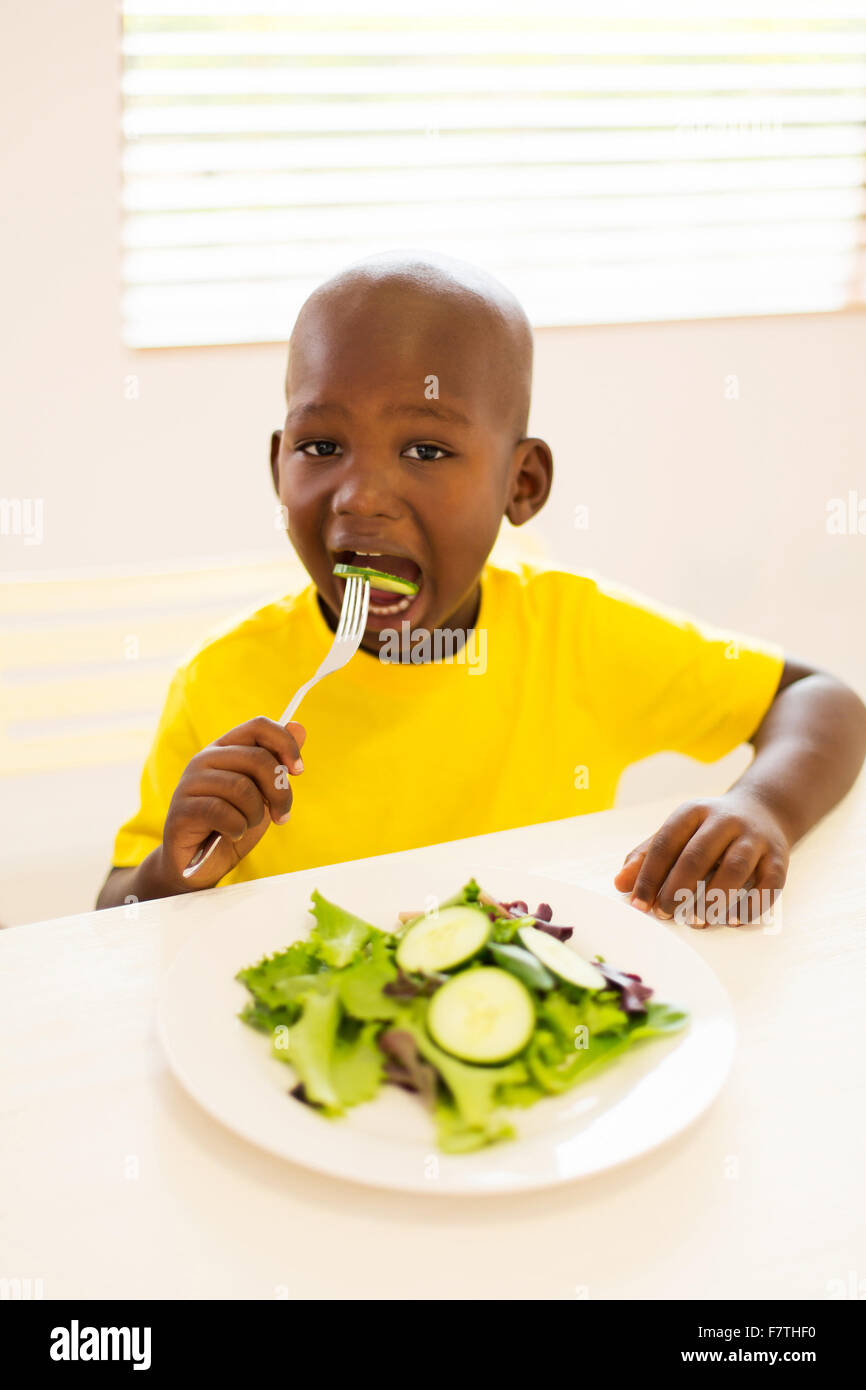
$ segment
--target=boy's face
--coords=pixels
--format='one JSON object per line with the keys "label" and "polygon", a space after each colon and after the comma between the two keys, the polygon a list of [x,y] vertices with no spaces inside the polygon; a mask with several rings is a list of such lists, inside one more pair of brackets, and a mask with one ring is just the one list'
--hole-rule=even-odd
{"label": "boy's face", "polygon": [[332,574],[336,561],[362,564],[416,580],[420,591],[409,599],[373,589],[364,646],[375,650],[383,628],[471,628],[477,612],[479,575],[506,512],[518,525],[541,506],[549,489],[549,451],[537,441],[520,441],[514,406],[513,372],[499,360],[485,319],[422,295],[393,290],[371,294],[356,289],[308,306],[293,337],[287,383],[288,412],[281,437],[275,436],[272,462],[279,498],[288,511],[288,534],[328,610],[338,616],[346,583]]}

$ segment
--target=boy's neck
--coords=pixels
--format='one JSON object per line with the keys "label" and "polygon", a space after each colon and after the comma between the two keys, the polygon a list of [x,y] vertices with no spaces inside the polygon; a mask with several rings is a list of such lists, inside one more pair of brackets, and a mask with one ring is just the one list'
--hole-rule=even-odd
{"label": "boy's neck", "polygon": [[[428,644],[435,653],[437,633],[439,636],[439,644],[455,654],[465,645],[477,622],[480,609],[481,595],[480,581],[464,606],[430,635],[432,641]],[[393,645],[393,636],[386,635],[396,631],[402,640],[402,627],[382,631],[365,638],[359,649],[368,655],[389,662],[391,658],[382,656],[383,647],[388,651]],[[339,620],[322,600],[321,596],[317,591],[316,600],[320,611],[329,629],[335,634]],[[419,661],[417,653],[412,664],[427,664],[424,660]],[[425,632],[423,628],[415,628],[410,635]]]}

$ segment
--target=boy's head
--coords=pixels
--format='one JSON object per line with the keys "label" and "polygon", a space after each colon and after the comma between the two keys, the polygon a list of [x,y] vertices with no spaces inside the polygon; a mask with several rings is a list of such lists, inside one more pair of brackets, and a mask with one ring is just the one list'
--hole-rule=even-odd
{"label": "boy's head", "polygon": [[385,256],[355,265],[318,288],[301,310],[291,338],[286,382],[287,414],[284,428],[271,440],[274,482],[288,517],[288,534],[331,614],[339,614],[345,582],[331,573],[337,560],[366,564],[417,580],[421,589],[410,601],[373,593],[364,646],[377,648],[379,632],[408,621],[413,628],[471,628],[477,613],[479,575],[505,516],[519,526],[538,511],[548,496],[552,473],[551,451],[542,440],[525,438],[531,384],[532,336],[525,314],[509,291],[486,273],[459,261],[415,256]]}

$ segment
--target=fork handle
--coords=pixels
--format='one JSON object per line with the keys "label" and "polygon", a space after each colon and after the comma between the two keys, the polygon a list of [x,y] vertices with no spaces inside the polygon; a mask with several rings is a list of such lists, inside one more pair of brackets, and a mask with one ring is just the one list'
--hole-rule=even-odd
{"label": "fork handle", "polygon": [[316,683],[319,677],[319,672],[317,671],[315,676],[302,685],[282,714],[278,722],[283,726],[292,720],[301,702],[305,695]]}
{"label": "fork handle", "polygon": [[[184,879],[191,878],[211,856],[223,838],[217,831],[211,831],[196,851],[181,874]],[[327,671],[327,656],[313,676],[299,688],[277,722],[284,725],[291,721],[305,695]],[[369,581],[365,579],[363,583],[361,613],[361,628],[366,621],[369,599]],[[345,634],[342,629],[345,614],[341,614],[341,626],[338,630],[338,637]],[[358,616],[357,607],[354,611],[354,617]],[[344,595],[344,613],[347,606]]]}
{"label": "fork handle", "polygon": [[190,878],[211,856],[221,841],[222,837],[218,832],[212,831],[201,844],[182,873],[184,879]]}

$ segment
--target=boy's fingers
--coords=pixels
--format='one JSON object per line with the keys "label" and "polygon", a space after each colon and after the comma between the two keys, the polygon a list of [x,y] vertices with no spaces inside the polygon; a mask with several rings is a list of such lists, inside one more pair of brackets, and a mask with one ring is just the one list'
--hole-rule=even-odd
{"label": "boy's fingers", "polygon": [[[658,891],[658,906],[662,912],[674,917],[678,908],[682,911],[687,906],[682,897],[683,891],[695,895],[699,881],[706,882],[714,867],[723,855],[734,836],[720,822],[711,822],[694,833],[684,847],[666,876]],[[687,921],[695,918],[695,912],[686,911],[684,915]]]}
{"label": "boy's fingers", "polygon": [[300,745],[295,736],[295,731],[302,733],[301,744],[307,735],[302,726],[293,722],[285,727],[262,715],[234,728],[214,742],[215,746],[239,745],[258,746],[266,749],[273,754],[279,764],[286,765],[291,773],[297,774],[303,771],[303,762],[300,756]]}
{"label": "boy's fingers", "polygon": [[184,788],[186,796],[190,798],[215,797],[221,798],[240,812],[244,817],[247,829],[253,829],[260,825],[266,813],[266,799],[255,781],[242,770],[231,770],[224,767],[203,767],[190,776]]}
{"label": "boy's fingers", "polygon": [[[201,766],[191,765],[188,789],[194,791],[201,773],[208,770],[222,771],[237,775],[242,782],[247,782],[249,792],[238,791],[249,799],[250,795],[257,796],[270,809],[272,817],[276,822],[291,808],[292,796],[284,763],[275,763],[273,754],[259,746],[238,746],[212,745],[200,754]],[[261,815],[252,824],[259,824]],[[242,802],[235,803],[246,809]]]}
{"label": "boy's fingers", "polygon": [[754,874],[755,887],[768,891],[781,891],[785,884],[787,875],[787,862],[777,853],[770,851],[763,856],[759,861]]}
{"label": "boy's fingers", "polygon": [[246,818],[241,811],[220,796],[207,795],[199,797],[190,797],[183,805],[181,814],[188,815],[193,822],[199,821],[203,831],[215,830],[225,839],[231,842],[235,842],[247,834],[249,829]]}
{"label": "boy's fingers", "polygon": [[761,847],[741,836],[734,840],[725,851],[718,868],[708,881],[707,891],[718,890],[725,894],[725,921],[736,925],[738,921],[738,909],[735,897],[733,904],[728,895],[747,884],[761,857]]}
{"label": "boy's fingers", "polygon": [[695,807],[685,807],[677,810],[660,828],[652,838],[635,882],[631,902],[633,906],[645,911],[652,906],[659,888],[673,865],[703,819],[704,812]]}
{"label": "boy's fingers", "polygon": [[757,907],[753,910],[752,902],[746,901],[746,920],[752,922],[758,920],[766,910],[775,909],[777,897],[784,886],[787,874],[787,863],[779,854],[772,850],[765,853],[759,860],[753,874],[753,887],[758,890]]}
{"label": "boy's fingers", "polygon": [[636,876],[645,856],[650,841],[646,840],[634,849],[626,856],[623,865],[614,877],[614,886],[621,892],[629,892],[633,886]]}

